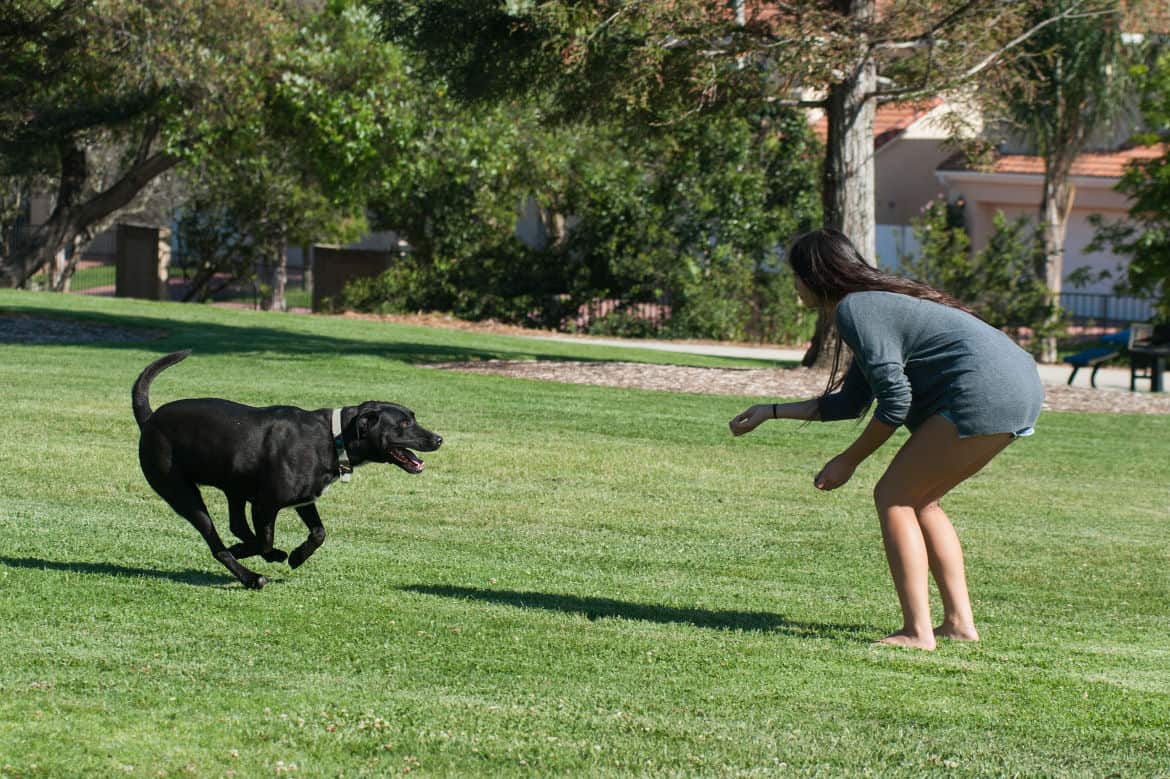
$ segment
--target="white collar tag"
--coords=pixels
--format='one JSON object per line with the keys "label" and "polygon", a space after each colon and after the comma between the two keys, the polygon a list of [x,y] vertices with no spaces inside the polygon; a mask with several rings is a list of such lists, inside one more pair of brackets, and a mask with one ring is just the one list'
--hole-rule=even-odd
{"label": "white collar tag", "polygon": [[341,408],[335,408],[332,413],[332,421],[331,430],[333,437],[334,445],[338,460],[339,479],[343,482],[349,482],[351,478],[353,469],[348,456],[342,435],[341,414]]}

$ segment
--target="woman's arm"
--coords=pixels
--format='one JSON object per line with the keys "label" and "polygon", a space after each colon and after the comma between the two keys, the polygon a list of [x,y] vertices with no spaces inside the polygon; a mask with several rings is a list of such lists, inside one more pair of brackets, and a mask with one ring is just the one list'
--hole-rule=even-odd
{"label": "woman's arm", "polygon": [[846,483],[851,477],[857,466],[875,451],[891,437],[897,428],[879,420],[875,415],[869,422],[859,437],[843,452],[831,460],[814,478],[814,487],[823,490],[832,490]]}
{"label": "woman's arm", "polygon": [[765,421],[773,419],[791,419],[812,421],[820,418],[819,406],[817,397],[802,401],[770,404],[755,404],[731,420],[729,426],[733,435],[738,436],[745,434],[753,430]]}

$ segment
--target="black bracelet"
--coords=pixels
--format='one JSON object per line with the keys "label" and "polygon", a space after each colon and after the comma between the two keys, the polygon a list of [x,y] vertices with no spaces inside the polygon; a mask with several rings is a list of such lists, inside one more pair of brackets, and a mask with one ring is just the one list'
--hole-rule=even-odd
{"label": "black bracelet", "polygon": [[772,419],[777,419],[777,405],[778,404],[775,403],[771,404],[772,408]]}

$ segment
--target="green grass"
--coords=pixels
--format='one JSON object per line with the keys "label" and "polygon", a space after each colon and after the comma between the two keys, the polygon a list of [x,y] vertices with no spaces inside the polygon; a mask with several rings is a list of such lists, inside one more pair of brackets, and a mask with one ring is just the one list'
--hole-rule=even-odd
{"label": "green grass", "polygon": [[[810,477],[859,430],[853,425],[769,425],[745,439],[732,439],[725,423],[752,399],[587,387],[443,372],[425,367],[433,360],[509,358],[632,359],[729,366],[746,362],[395,326],[373,322],[2,291],[0,310],[166,332],[155,341],[77,345],[0,345],[0,658],[0,777],[203,776],[579,775],[1170,776],[1170,468],[1170,417],[1045,413],[1036,436],[1014,445],[947,502],[964,541],[982,642],[921,653],[870,646],[900,620],[868,495],[895,443],[891,442],[836,493],[816,493]],[[210,555],[201,539],[149,489],[139,471],[128,389],[141,367],[162,353],[187,346],[195,353],[154,382],[153,402],[204,395],[317,408],[374,398],[404,402],[447,440],[420,477],[369,465],[319,504],[330,537],[302,569],[251,561],[271,582],[262,592],[244,591]],[[291,549],[306,533],[293,511],[278,521],[277,545]],[[224,499],[208,491],[208,504],[226,535]]]}
{"label": "green grass", "polygon": [[[70,289],[75,292],[79,292],[99,287],[114,287],[116,278],[116,269],[113,263],[100,265],[89,265],[77,268],[70,279]],[[48,278],[46,273],[42,272],[33,276],[30,280],[30,285],[37,286],[43,286],[48,284]]]}

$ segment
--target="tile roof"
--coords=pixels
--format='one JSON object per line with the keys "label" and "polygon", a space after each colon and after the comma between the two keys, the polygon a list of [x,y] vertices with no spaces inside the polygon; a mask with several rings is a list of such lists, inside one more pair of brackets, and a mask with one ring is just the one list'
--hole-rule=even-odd
{"label": "tile roof", "polygon": [[[1160,144],[1152,146],[1138,146],[1111,152],[1084,152],[1077,156],[1073,163],[1070,175],[1080,177],[1119,178],[1129,164],[1158,157],[1166,152],[1166,147]],[[1015,154],[1000,154],[990,165],[980,166],[967,165],[961,154],[952,157],[939,166],[939,170],[972,170],[985,173],[1004,174],[1044,175],[1044,159],[1036,155]]]}
{"label": "tile roof", "polygon": [[[936,97],[924,101],[909,103],[892,103],[881,105],[876,110],[874,122],[874,137],[875,149],[891,141],[937,106],[944,101],[940,98]],[[827,117],[823,115],[812,124],[813,132],[823,144],[827,141],[828,125]]]}
{"label": "tile roof", "polygon": [[1123,19],[1123,30],[1127,32],[1157,35],[1165,35],[1170,34],[1170,4],[1163,0],[1130,0],[1124,4]]}

